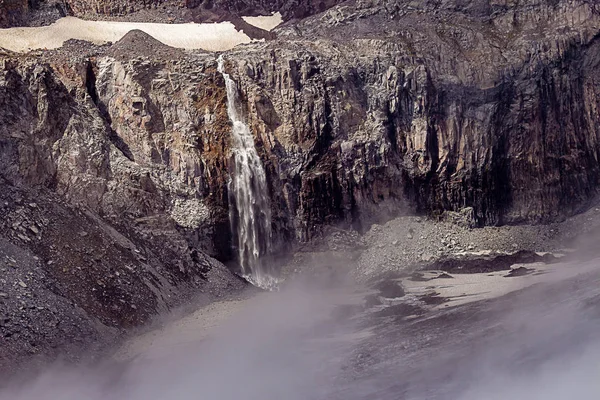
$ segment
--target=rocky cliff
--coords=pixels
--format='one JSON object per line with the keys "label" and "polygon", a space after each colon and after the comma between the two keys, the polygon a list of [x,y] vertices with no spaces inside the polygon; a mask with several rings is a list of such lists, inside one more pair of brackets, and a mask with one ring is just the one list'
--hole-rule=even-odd
{"label": "rocky cliff", "polygon": [[[80,43],[73,43],[41,63],[36,57],[3,54],[0,82],[0,157],[2,168],[0,255],[3,277],[0,292],[0,334],[8,344],[2,347],[0,371],[16,356],[55,353],[61,349],[57,342],[72,343],[74,349],[106,337],[106,332],[118,335],[120,329],[146,324],[155,315],[199,295],[209,299],[225,295],[243,284],[207,253],[227,259],[230,249],[225,187],[228,134],[223,83],[212,56],[200,55],[184,59],[180,53],[144,36],[141,48],[139,34],[133,32],[99,58],[94,53],[94,47],[84,43],[83,55],[72,56]],[[145,58],[125,61],[121,47],[134,47]],[[41,327],[25,309],[36,309],[40,320],[50,321]],[[61,327],[53,329],[52,321],[59,321]]]}
{"label": "rocky cliff", "polygon": [[[280,247],[289,242],[309,240],[323,225],[340,223],[360,229],[364,224],[410,210],[436,214],[468,208],[473,222],[480,225],[553,221],[575,213],[595,196],[598,178],[598,5],[579,0],[555,2],[533,0],[517,4],[481,1],[416,5],[366,1],[338,7],[277,30],[278,40],[243,47],[226,54],[227,68],[239,83],[248,118],[269,177],[275,230]],[[214,55],[178,51],[133,35],[94,56],[39,63],[38,59],[5,56],[6,94],[15,91],[29,100],[12,100],[3,116],[5,132],[11,132],[4,153],[7,180],[49,187],[70,201],[81,202],[109,219],[140,218],[165,214],[184,228],[193,244],[224,260],[229,257],[228,208],[226,191],[229,137],[223,82],[216,70]],[[49,117],[39,116],[40,106]],[[45,93],[23,94],[34,89]],[[51,89],[40,82],[52,82]]]}
{"label": "rocky cliff", "polygon": [[[435,215],[459,210],[471,226],[550,222],[576,213],[597,195],[599,174],[600,38],[600,7],[590,0],[567,0],[402,2],[377,0],[349,2],[276,29],[277,39],[243,46],[225,54],[226,70],[238,84],[245,114],[268,177],[275,250],[282,252],[320,235],[324,225],[341,225],[363,231],[371,223],[404,213],[420,212]],[[6,201],[4,239],[26,252],[60,289],[50,288],[111,328],[141,324],[188,289],[235,284],[223,275],[207,283],[207,273],[222,268],[211,256],[227,262],[232,259],[227,186],[231,148],[224,82],[217,70],[217,55],[171,49],[138,32],[132,32],[116,45],[99,47],[72,41],[61,50],[20,55],[4,52],[0,56],[0,169],[3,191],[18,193]],[[38,197],[56,222],[45,237],[45,223],[29,215],[39,209],[15,200],[20,196]],[[64,252],[50,246],[71,231],[73,241]],[[113,297],[134,305],[124,313]],[[54,201],[61,204],[60,211],[48,208]]]}
{"label": "rocky cliff", "polygon": [[[551,221],[573,214],[595,196],[598,180],[598,30],[600,22],[598,6],[584,1],[530,1],[512,5],[505,3],[472,2],[461,8],[452,2],[421,6],[368,2],[336,8],[278,32],[280,40],[259,49],[239,50],[230,56],[248,101],[249,115],[271,173],[279,213],[301,241],[311,237],[313,230],[324,222],[341,221],[357,226],[378,216],[407,209],[436,213],[473,207],[472,219],[477,225]],[[326,36],[330,38],[309,42],[307,37]]]}

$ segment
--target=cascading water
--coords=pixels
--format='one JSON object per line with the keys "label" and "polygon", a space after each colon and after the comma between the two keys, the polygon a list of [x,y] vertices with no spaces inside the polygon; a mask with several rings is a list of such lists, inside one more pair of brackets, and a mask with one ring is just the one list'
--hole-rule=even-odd
{"label": "cascading water", "polygon": [[256,286],[266,289],[274,289],[278,282],[269,272],[265,265],[261,265],[261,258],[269,254],[271,241],[271,215],[265,171],[255,148],[253,135],[244,120],[241,111],[238,107],[239,103],[237,86],[228,74],[224,72],[224,60],[221,55],[218,60],[218,70],[222,75],[225,81],[227,93],[227,110],[229,118],[232,123],[232,166],[231,176],[228,184],[230,212],[230,223],[236,244],[242,276]]}

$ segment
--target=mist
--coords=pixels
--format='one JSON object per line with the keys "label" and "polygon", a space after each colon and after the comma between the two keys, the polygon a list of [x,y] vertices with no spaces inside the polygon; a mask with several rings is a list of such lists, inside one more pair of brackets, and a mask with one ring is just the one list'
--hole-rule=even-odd
{"label": "mist", "polygon": [[333,370],[339,345],[328,343],[327,337],[335,331],[340,332],[340,327],[327,322],[340,293],[293,287],[277,293],[264,293],[252,300],[248,306],[201,341],[197,342],[181,338],[181,344],[169,350],[169,355],[162,349],[155,351],[151,349],[124,363],[110,362],[84,369],[55,365],[30,382],[9,387],[0,392],[0,399],[94,400],[99,399],[250,399],[319,399]]}
{"label": "mist", "polygon": [[[477,354],[465,381],[466,389],[459,398],[463,400],[474,400],[481,399],[498,400],[502,399],[557,400],[569,398],[582,399],[597,398],[600,393],[600,341],[598,336],[600,325],[590,309],[584,311],[579,307],[590,298],[576,298],[590,293],[586,290],[582,294],[574,290],[570,299],[566,292],[557,302],[544,305],[545,299],[538,296],[539,303],[529,306],[519,303],[514,305],[519,308],[499,321],[509,333],[503,338],[497,338],[489,344],[489,349],[481,354]],[[594,303],[588,303],[587,306],[598,308],[597,298],[593,298]],[[541,287],[533,290],[538,293],[551,289]],[[597,288],[588,288],[597,294]],[[590,285],[596,285],[598,280],[594,280]],[[533,301],[535,296],[527,296]]]}
{"label": "mist", "polygon": [[492,375],[472,387],[462,396],[460,400],[472,400],[481,399],[498,400],[502,399],[559,400],[570,398],[581,399],[595,399],[600,393],[600,344],[589,345],[574,354],[563,355],[560,360],[555,360],[539,365],[524,373],[501,376]]}
{"label": "mist", "polygon": [[[452,358],[453,365],[445,365],[456,373],[451,382],[440,385],[436,392],[453,391],[452,395],[440,395],[434,398],[468,400],[532,399],[555,400],[570,398],[585,399],[597,398],[600,393],[600,321],[600,291],[598,265],[595,261],[591,263],[571,263],[562,265],[556,274],[544,277],[544,281],[501,298],[490,301],[483,307],[490,316],[478,338],[464,337],[465,346],[471,349]],[[416,395],[415,398],[429,398]]]}
{"label": "mist", "polygon": [[[395,331],[394,322],[384,321],[386,331],[376,330],[373,316],[361,309],[363,289],[347,282],[337,286],[301,283],[288,286],[279,292],[262,293],[249,300],[240,310],[201,340],[183,336],[172,341],[178,344],[168,348],[151,346],[125,362],[106,360],[99,365],[76,368],[57,364],[25,384],[8,385],[0,393],[0,399],[86,400],[107,399],[208,399],[231,400],[285,399],[291,400],[332,399],[453,399],[462,400],[595,398],[600,391],[600,348],[597,303],[600,287],[595,265],[588,264],[581,274],[561,274],[549,277],[548,281],[478,306],[485,308],[481,315],[467,308],[458,324],[465,326],[465,336],[444,338],[427,346],[412,350],[407,346],[395,353],[388,352],[377,364],[363,364],[355,354],[366,346],[389,345],[390,341],[409,341],[415,338],[380,334]],[[355,314],[341,319],[336,311],[345,306],[355,307]],[[424,326],[420,335],[436,334]],[[490,317],[479,322],[479,315]]]}

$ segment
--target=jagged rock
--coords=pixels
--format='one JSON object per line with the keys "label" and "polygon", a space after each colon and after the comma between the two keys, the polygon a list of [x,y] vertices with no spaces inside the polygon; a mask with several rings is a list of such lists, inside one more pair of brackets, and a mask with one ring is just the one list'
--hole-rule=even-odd
{"label": "jagged rock", "polygon": [[0,28],[6,28],[16,26],[38,26],[50,24],[60,17],[66,16],[69,7],[65,0],[0,0]]}
{"label": "jagged rock", "polygon": [[476,222],[474,216],[474,211],[472,207],[466,207],[455,211],[451,211],[447,210],[442,213],[442,219],[446,220],[454,224],[468,228],[472,228],[476,226]]}
{"label": "jagged rock", "polygon": [[[288,216],[286,227],[302,240],[313,237],[321,222],[340,220],[359,228],[362,223],[407,209],[406,198],[417,211],[469,213],[467,225],[490,225],[507,223],[548,222],[573,214],[594,197],[597,190],[599,146],[596,103],[598,98],[597,63],[600,43],[595,39],[600,21],[598,8],[584,1],[563,1],[559,4],[531,1],[508,7],[451,9],[453,2],[419,7],[391,20],[378,3],[370,20],[364,22],[344,7],[344,22],[326,33],[333,40],[317,40],[302,48],[279,41],[263,46],[259,52],[252,48],[233,52],[231,65],[248,101],[248,114],[270,174],[275,204],[284,206],[279,214]],[[322,25],[310,17],[294,28],[281,28],[280,37],[297,40],[324,34]],[[569,35],[564,35],[561,27],[575,14],[577,22]],[[519,29],[506,24],[506,19],[517,14]],[[543,24],[547,31],[543,39],[534,34]],[[514,35],[511,40],[498,42],[498,37],[505,37],[507,29]],[[361,29],[378,39],[361,38]],[[449,17],[458,22],[448,26]]]}
{"label": "jagged rock", "polygon": [[381,296],[387,298],[398,298],[402,297],[406,294],[404,289],[398,282],[394,281],[387,280],[382,282],[381,282],[374,286],[375,289],[379,290]]}

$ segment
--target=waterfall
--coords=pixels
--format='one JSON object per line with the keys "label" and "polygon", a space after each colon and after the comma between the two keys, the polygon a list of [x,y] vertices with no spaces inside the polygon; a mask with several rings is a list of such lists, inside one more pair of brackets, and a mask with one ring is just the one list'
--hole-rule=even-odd
{"label": "waterfall", "polygon": [[231,175],[228,183],[230,218],[231,227],[238,256],[242,276],[254,285],[266,289],[272,289],[276,287],[278,281],[270,273],[266,265],[261,265],[261,258],[269,254],[271,242],[271,215],[265,171],[255,148],[253,135],[244,120],[239,104],[238,90],[235,83],[228,74],[224,72],[224,60],[221,55],[218,60],[218,70],[222,75],[225,81],[227,94],[227,112],[232,125],[232,156]]}

